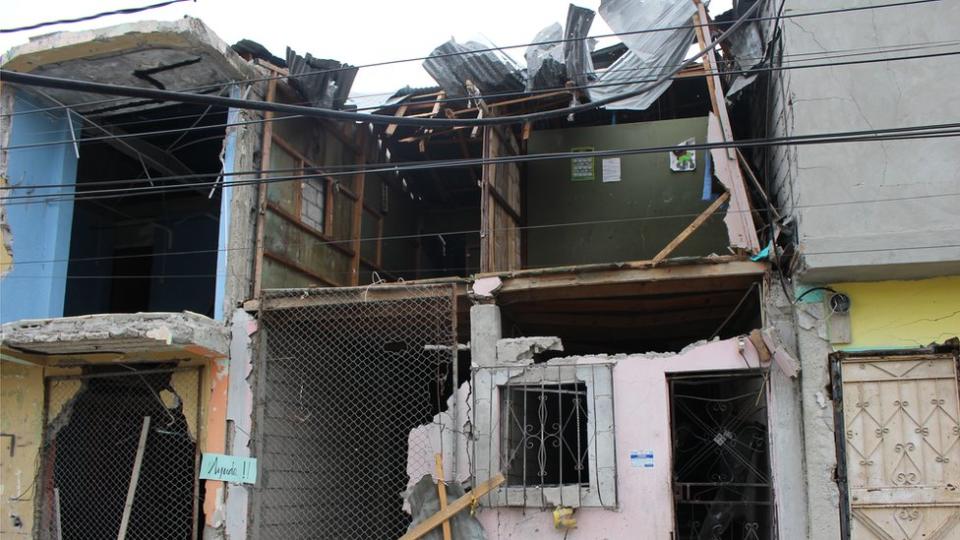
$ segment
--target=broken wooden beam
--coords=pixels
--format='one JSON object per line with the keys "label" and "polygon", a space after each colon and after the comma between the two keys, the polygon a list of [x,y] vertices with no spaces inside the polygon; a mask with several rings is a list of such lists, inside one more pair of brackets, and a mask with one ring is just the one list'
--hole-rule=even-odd
{"label": "broken wooden beam", "polygon": [[478,485],[470,492],[452,502],[445,510],[441,510],[422,522],[415,526],[398,540],[416,540],[421,538],[435,528],[461,511],[469,507],[478,499],[505,482],[505,477],[501,472]]}
{"label": "broken wooden beam", "polygon": [[[436,472],[438,495],[440,511],[443,512],[447,507],[447,498],[446,487],[444,481],[444,476],[442,454],[435,454]],[[452,540],[452,534],[449,519],[442,521],[442,526],[443,540]]]}
{"label": "broken wooden beam", "polygon": [[656,265],[671,254],[678,247],[685,241],[723,204],[729,200],[730,196],[730,192],[724,192],[699,215],[679,234],[652,259],[652,264]]}

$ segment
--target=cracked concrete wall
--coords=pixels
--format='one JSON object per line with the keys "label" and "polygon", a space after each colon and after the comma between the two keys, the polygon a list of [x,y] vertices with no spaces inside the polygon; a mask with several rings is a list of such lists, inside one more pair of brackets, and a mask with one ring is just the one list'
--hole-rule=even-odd
{"label": "cracked concrete wall", "polygon": [[[960,139],[943,138],[926,140],[812,145],[778,148],[772,152],[772,191],[787,213],[796,217],[805,264],[801,270],[805,282],[918,278],[960,273],[960,247],[955,240],[960,234],[956,213],[960,197]],[[785,70],[775,74],[769,114],[772,136],[867,130],[942,123],[946,119],[960,117],[960,100],[953,99],[960,71],[960,58],[954,56],[798,70]],[[925,43],[952,40],[960,14],[960,2],[940,2],[863,11],[834,17],[802,17],[783,20],[783,54],[807,53],[818,54],[841,50],[884,47],[915,43],[920,35]],[[818,0],[793,0],[788,10],[800,13],[823,8]],[[919,52],[890,51],[878,57],[910,56]],[[882,5],[884,0],[863,0],[856,5]]]}

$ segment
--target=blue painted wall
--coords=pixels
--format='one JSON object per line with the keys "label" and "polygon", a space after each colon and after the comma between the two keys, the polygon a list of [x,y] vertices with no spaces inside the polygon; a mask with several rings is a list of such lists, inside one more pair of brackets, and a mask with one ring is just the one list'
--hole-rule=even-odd
{"label": "blue painted wall", "polygon": [[[5,208],[12,239],[13,269],[0,279],[0,322],[34,318],[62,317],[63,310],[73,211],[73,204],[70,200],[53,202],[28,200],[28,204],[11,201]],[[60,110],[14,115],[9,140],[8,169],[5,173],[8,184],[15,186],[55,184],[72,184],[76,179],[77,162],[74,146],[69,143],[19,149],[15,146],[71,140],[70,124],[65,113]],[[13,191],[12,195],[73,193],[71,188],[37,188]],[[39,106],[28,97],[17,94],[14,111],[18,113],[49,106],[45,104]],[[73,127],[79,128],[79,118],[73,117]]]}
{"label": "blue painted wall", "polygon": [[[225,151],[223,157],[223,169],[224,175],[221,180],[226,183],[222,186],[217,259],[214,312],[214,318],[219,321],[225,321],[224,302],[227,274],[227,265],[229,253],[229,229],[231,222],[231,208],[233,187],[228,184],[236,180],[231,174],[234,168],[237,140],[236,130],[227,128],[225,142]],[[228,113],[227,123],[235,123],[240,120],[239,109],[229,108]],[[241,98],[241,93],[239,87],[235,85],[231,89],[230,98]]]}

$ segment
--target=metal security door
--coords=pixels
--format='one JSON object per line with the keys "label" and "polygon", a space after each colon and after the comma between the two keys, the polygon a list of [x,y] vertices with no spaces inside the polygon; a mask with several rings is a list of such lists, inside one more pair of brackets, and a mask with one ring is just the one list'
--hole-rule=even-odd
{"label": "metal security door", "polygon": [[960,537],[960,407],[958,403],[957,354],[891,354],[882,356],[839,356],[837,366],[842,384],[842,423],[849,511],[850,538],[854,540],[943,540]]}

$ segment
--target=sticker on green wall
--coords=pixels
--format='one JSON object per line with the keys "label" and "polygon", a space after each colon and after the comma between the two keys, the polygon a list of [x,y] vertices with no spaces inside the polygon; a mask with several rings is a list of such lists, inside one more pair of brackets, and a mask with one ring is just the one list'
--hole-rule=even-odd
{"label": "sticker on green wall", "polygon": [[690,138],[677,145],[679,147],[670,153],[670,169],[675,172],[690,172],[696,170],[696,154],[695,150],[682,148],[686,146],[691,146],[696,144],[695,138]]}
{"label": "sticker on green wall", "polygon": [[[595,158],[592,156],[588,157],[577,157],[571,159],[571,181],[590,181],[595,180],[596,175],[595,166]],[[571,152],[593,152],[596,148],[583,146],[571,148]]]}

